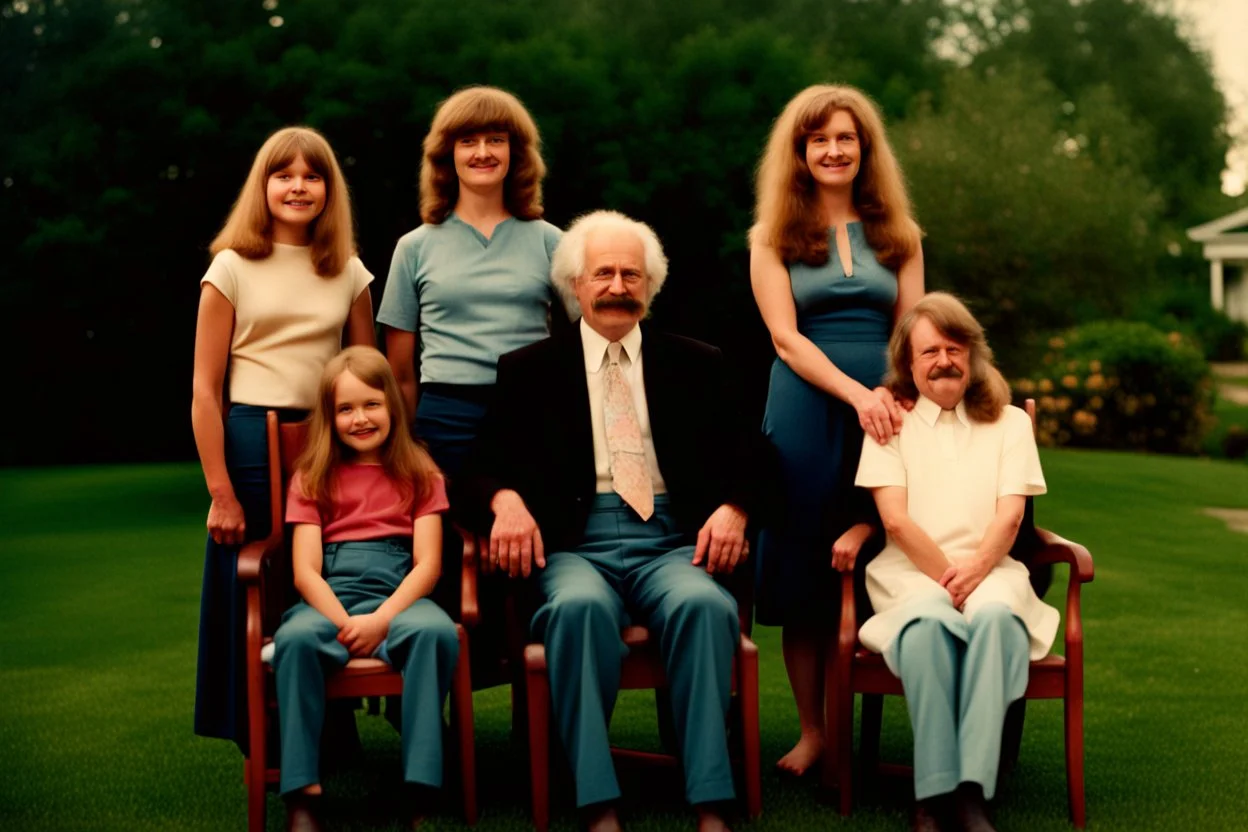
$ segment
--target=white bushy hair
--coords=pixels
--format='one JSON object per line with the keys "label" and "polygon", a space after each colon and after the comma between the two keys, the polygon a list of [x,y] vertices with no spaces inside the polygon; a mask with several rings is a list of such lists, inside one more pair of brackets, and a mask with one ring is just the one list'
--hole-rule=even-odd
{"label": "white bushy hair", "polygon": [[596,232],[606,230],[619,230],[633,233],[640,239],[644,250],[644,264],[647,287],[646,308],[661,289],[667,276],[668,262],[658,237],[650,226],[614,210],[599,210],[583,215],[574,221],[563,235],[552,256],[551,273],[553,283],[573,317],[579,316],[579,304],[571,284],[575,278],[584,274],[588,239]]}

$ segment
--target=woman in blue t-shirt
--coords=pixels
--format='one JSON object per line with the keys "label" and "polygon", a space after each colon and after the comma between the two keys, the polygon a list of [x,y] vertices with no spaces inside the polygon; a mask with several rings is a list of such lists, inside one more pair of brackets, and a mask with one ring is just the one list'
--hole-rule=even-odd
{"label": "woman in blue t-shirt", "polygon": [[454,94],[439,107],[425,140],[420,181],[422,226],[399,238],[377,319],[385,325],[386,352],[400,384],[406,406],[415,414],[415,432],[453,483],[493,393],[498,356],[548,336],[550,309],[562,310],[550,280],[550,257],[562,232],[542,219],[541,182],[547,171],[540,154],[540,138],[533,119],[518,99],[501,89],[471,86]]}
{"label": "woman in blue t-shirt", "polygon": [[[471,87],[457,92],[440,105],[425,139],[420,181],[421,226],[399,238],[377,318],[385,327],[386,354],[400,385],[408,413],[414,413],[414,434],[425,443],[453,489],[493,394],[499,356],[549,336],[551,317],[566,315],[550,280],[550,258],[562,232],[542,218],[541,182],[547,170],[540,154],[540,137],[533,118],[514,95],[493,87]],[[479,586],[483,622],[474,635],[473,660],[478,681],[492,677],[503,648],[501,587],[486,582]],[[448,525],[444,532],[443,575],[434,598],[452,613],[458,609],[459,535]]]}

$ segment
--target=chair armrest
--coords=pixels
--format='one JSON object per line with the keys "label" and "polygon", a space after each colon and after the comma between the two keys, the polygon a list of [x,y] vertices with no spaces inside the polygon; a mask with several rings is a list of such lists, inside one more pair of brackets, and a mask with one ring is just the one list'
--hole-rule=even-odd
{"label": "chair armrest", "polygon": [[456,527],[463,541],[461,575],[461,598],[460,623],[470,629],[478,625],[480,620],[478,597],[477,539],[472,533]]}
{"label": "chair armrest", "polygon": [[1085,547],[1044,529],[1037,528],[1036,532],[1044,547],[1027,561],[1032,565],[1054,564],[1063,562],[1070,565],[1071,575],[1081,583],[1091,582],[1094,577],[1094,566],[1092,557]]}
{"label": "chair armrest", "polygon": [[857,644],[857,618],[854,579],[854,572],[851,570],[840,573],[840,587],[841,593],[840,616],[837,640],[837,656],[851,656]]}
{"label": "chair armrest", "polygon": [[264,540],[251,542],[243,546],[238,556],[237,571],[239,580],[244,583],[259,583],[264,563],[281,549],[283,542],[282,531],[280,527],[276,532]]}

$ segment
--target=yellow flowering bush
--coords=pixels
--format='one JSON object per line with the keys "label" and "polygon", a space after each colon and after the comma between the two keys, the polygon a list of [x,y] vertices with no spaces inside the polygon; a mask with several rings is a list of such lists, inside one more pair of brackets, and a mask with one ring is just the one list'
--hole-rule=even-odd
{"label": "yellow flowering bush", "polygon": [[1012,382],[1017,404],[1029,396],[1037,399],[1037,434],[1042,444],[1134,449],[1176,453],[1195,453],[1200,449],[1202,436],[1209,425],[1213,388],[1209,367],[1200,350],[1179,332],[1163,332],[1143,323],[1113,321],[1086,324],[1052,337],[1040,368],[1032,375]]}

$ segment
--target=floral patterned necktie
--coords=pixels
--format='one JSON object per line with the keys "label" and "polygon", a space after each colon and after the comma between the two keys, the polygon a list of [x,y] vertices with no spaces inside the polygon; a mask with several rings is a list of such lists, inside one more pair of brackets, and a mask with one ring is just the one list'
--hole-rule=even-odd
{"label": "floral patterned necktie", "polygon": [[608,345],[609,362],[606,367],[604,377],[604,411],[607,445],[609,453],[613,488],[629,506],[635,510],[644,522],[654,514],[654,494],[637,415],[630,386],[624,375],[620,363],[621,343],[615,342]]}

